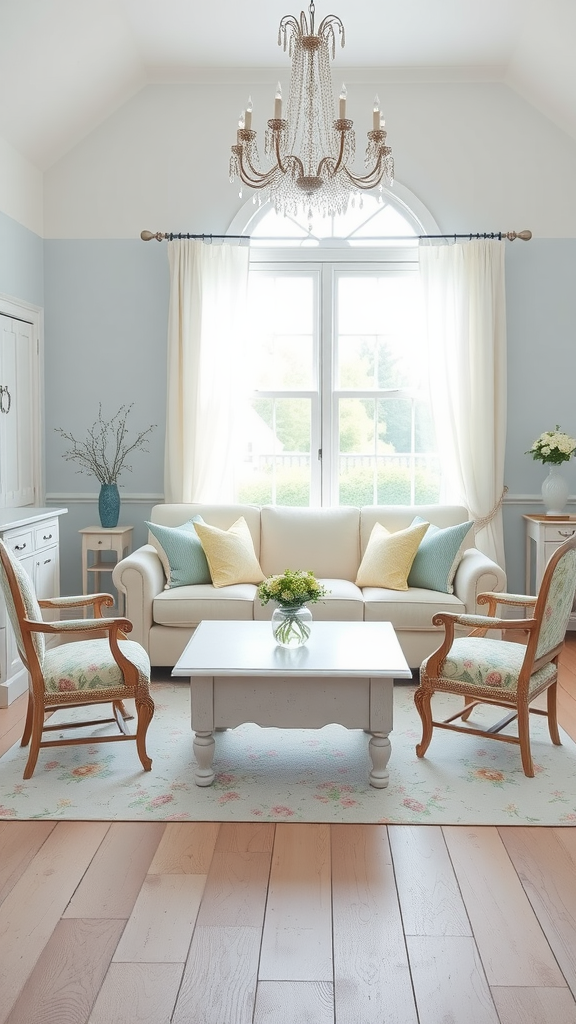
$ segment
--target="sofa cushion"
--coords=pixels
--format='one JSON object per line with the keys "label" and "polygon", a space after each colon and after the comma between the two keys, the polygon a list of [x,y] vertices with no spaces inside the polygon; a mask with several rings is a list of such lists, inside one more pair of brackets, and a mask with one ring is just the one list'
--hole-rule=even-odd
{"label": "sofa cushion", "polygon": [[[309,606],[312,613],[313,619],[320,621],[362,621],[364,617],[364,607],[362,591],[354,584],[347,580],[326,578],[318,580],[330,591],[327,595],[315,603]],[[258,620],[270,619],[273,611],[277,606],[274,601],[263,607],[256,597],[254,608],[254,618]]]}
{"label": "sofa cushion", "polygon": [[371,586],[403,591],[408,589],[407,578],[419,545],[429,525],[426,521],[406,529],[391,533],[379,523],[375,523],[358,572],[356,582],[359,587]]}
{"label": "sofa cushion", "polygon": [[206,556],[213,585],[217,588],[238,584],[249,583],[257,584],[265,578],[256,556],[250,532],[245,519],[241,516],[227,531],[201,522],[195,522],[194,526],[199,537]]}
{"label": "sofa cushion", "polygon": [[243,584],[224,587],[217,589],[210,585],[186,586],[164,591],[153,600],[153,616],[155,624],[169,626],[194,627],[203,619],[230,619],[249,620],[253,618],[254,604],[257,592],[256,586],[252,584]]}
{"label": "sofa cushion", "polygon": [[166,576],[166,589],[187,585],[211,583],[210,572],[201,542],[195,530],[194,522],[203,522],[200,516],[197,516],[178,527],[168,527],[150,522],[145,523],[152,535],[151,542],[157,551]]}
{"label": "sofa cushion", "polygon": [[[453,580],[463,552],[463,544],[469,531],[473,528],[473,520],[464,523],[442,529],[430,524],[419,546],[408,577],[408,586],[422,588],[453,594]],[[417,516],[412,525],[422,524],[423,520]]]}
{"label": "sofa cushion", "polygon": [[443,635],[443,631],[432,625],[432,617],[439,612],[464,613],[465,605],[454,595],[444,594],[425,589],[411,588],[407,591],[396,591],[388,589],[367,587],[363,589],[364,603],[364,617],[366,621],[391,621],[396,630],[434,630]]}
{"label": "sofa cushion", "polygon": [[311,571],[319,579],[333,578],[351,581],[355,580],[360,560],[359,539],[359,509],[350,506],[315,508],[264,506],[261,511],[261,538],[260,563],[266,576],[283,573],[287,569],[302,569]]}

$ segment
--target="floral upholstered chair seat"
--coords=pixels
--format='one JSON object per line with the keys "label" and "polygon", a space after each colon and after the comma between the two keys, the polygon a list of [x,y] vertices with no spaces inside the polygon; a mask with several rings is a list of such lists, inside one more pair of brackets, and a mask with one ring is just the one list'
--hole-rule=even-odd
{"label": "floral upholstered chair seat", "polygon": [[[68,643],[46,651],[43,664],[45,690],[55,693],[101,690],[123,686],[123,675],[119,666],[110,656],[110,646],[107,639],[95,639],[90,641],[89,660],[86,660],[86,641]],[[148,655],[141,645],[132,641],[127,640],[119,642],[120,651],[138,670],[139,678],[143,684],[150,678],[150,665]]]}
{"label": "floral upholstered chair seat", "polygon": [[[488,696],[495,696],[498,690],[503,691],[503,697],[513,698],[517,692],[519,675],[526,655],[526,648],[524,644],[488,638],[464,637],[455,639],[444,662],[442,672],[443,678],[449,681],[449,688],[451,692],[469,693],[471,688],[488,691]],[[555,665],[548,663],[529,677],[528,694],[538,692],[555,676]],[[423,663],[424,672],[428,660]],[[439,683],[437,689],[443,688]]]}

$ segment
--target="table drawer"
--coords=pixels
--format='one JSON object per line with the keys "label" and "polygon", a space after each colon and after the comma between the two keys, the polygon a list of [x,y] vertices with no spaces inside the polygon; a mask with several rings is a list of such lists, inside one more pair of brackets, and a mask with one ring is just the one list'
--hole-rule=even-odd
{"label": "table drawer", "polygon": [[54,545],[58,543],[58,524],[57,520],[47,522],[35,530],[34,536],[35,550],[41,550],[46,547]]}
{"label": "table drawer", "polygon": [[32,530],[16,534],[6,535],[4,538],[6,545],[18,558],[32,553],[34,549],[33,534]]}
{"label": "table drawer", "polygon": [[576,533],[576,524],[566,523],[565,525],[561,524],[552,525],[544,527],[545,541],[547,543],[554,542],[558,544],[564,543],[568,539]]}
{"label": "table drawer", "polygon": [[112,550],[114,545],[114,538],[112,535],[106,536],[99,536],[95,535],[92,537],[88,535],[85,535],[84,543],[86,548],[92,551]]}

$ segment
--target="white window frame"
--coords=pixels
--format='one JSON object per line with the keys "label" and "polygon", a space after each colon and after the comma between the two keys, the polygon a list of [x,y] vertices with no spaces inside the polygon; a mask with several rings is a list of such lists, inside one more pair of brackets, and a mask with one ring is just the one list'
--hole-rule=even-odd
{"label": "white window frame", "polygon": [[[312,406],[310,449],[310,505],[339,505],[338,456],[338,427],[335,396],[335,354],[333,345],[322,345],[327,333],[334,340],[336,290],[335,281],[337,273],[419,273],[417,241],[415,237],[411,244],[383,241],[382,246],[349,244],[343,239],[325,239],[311,247],[304,242],[300,245],[265,246],[261,242],[251,248],[250,270],[280,273],[300,270],[315,275],[314,345],[315,363],[321,375],[317,389],[319,417],[315,423]],[[439,228],[428,210],[408,189],[396,182],[392,190],[384,189],[384,198],[399,211],[417,234],[439,234]],[[269,209],[268,204],[256,205],[250,200],[244,204],[229,226],[229,234],[250,234]],[[263,392],[257,392],[257,397],[301,397],[305,392]],[[322,437],[330,441],[323,446],[321,461],[317,459]],[[379,397],[379,393],[374,391],[365,395],[373,400]],[[325,287],[327,274],[331,277],[329,288]],[[364,397],[355,392],[352,397]],[[330,396],[328,401],[323,401],[323,396]]]}

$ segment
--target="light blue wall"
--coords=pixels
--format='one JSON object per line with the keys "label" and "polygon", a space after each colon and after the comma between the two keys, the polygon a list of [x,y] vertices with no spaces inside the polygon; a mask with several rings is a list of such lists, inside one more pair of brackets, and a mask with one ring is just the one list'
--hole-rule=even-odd
{"label": "light blue wall", "polygon": [[[508,245],[506,266],[508,357],[508,416],[505,481],[513,500],[504,506],[505,547],[509,588],[515,592],[523,591],[525,550],[523,513],[542,511],[533,503],[522,501],[522,496],[538,494],[547,469],[525,453],[539,434],[558,425],[576,438],[576,239],[534,239],[526,244],[516,241]],[[569,504],[567,511],[576,513],[576,460],[562,467],[575,501]]]}
{"label": "light blue wall", "polygon": [[[128,421],[131,437],[152,424],[158,425],[149,438],[149,454],[137,450],[129,461],[134,471],[122,473],[119,479],[120,494],[163,495],[163,460],[166,400],[166,343],[168,291],[169,283],[166,245],[145,245],[141,240],[46,240],[45,245],[45,291],[46,485],[47,495],[79,493],[80,504],[57,499],[57,504],[68,504],[69,514],[61,519],[62,547],[62,592],[77,592],[80,585],[80,527],[99,523],[96,501],[87,497],[96,494],[99,486],[96,478],[77,472],[77,464],[61,458],[68,445],[55,431],[58,426],[82,441],[89,426],[96,420],[100,401],[104,415],[114,415],[121,405],[133,404]],[[132,501],[122,505],[120,523],[136,526],[135,545],[147,542],[143,520],[148,517],[152,501]]]}
{"label": "light blue wall", "polygon": [[39,236],[4,213],[0,210],[0,294],[16,298],[34,305],[42,307],[44,299],[43,264],[43,243]]}

